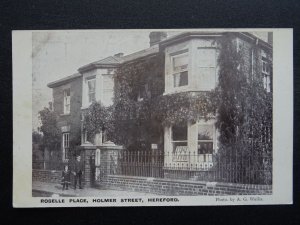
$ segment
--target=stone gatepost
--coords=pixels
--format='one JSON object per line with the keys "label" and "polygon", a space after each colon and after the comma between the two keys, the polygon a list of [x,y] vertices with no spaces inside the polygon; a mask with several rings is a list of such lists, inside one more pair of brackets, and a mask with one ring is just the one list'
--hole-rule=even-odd
{"label": "stone gatepost", "polygon": [[[104,176],[116,174],[118,159],[118,154],[121,149],[124,149],[120,146],[117,146],[112,143],[108,143],[96,146],[88,142],[86,142],[80,146],[80,154],[84,162],[84,173],[83,180],[85,187],[93,187],[101,185],[101,181]],[[101,159],[96,159],[99,155]],[[100,150],[100,155],[99,153]]]}
{"label": "stone gatepost", "polygon": [[99,148],[101,152],[100,159],[100,166],[99,168],[101,172],[100,174],[102,178],[108,175],[113,175],[117,173],[118,159],[119,153],[123,148],[122,146],[118,146],[110,143],[106,144],[104,144],[97,147]]}
{"label": "stone gatepost", "polygon": [[94,184],[94,168],[95,154],[96,146],[90,143],[85,143],[80,146],[81,151],[81,155],[84,161],[84,174],[83,179],[85,188],[86,187],[92,187]]}

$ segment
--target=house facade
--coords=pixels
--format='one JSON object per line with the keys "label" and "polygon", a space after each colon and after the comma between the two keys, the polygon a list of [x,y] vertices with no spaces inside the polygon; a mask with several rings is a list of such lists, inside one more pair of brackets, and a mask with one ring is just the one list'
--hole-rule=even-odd
{"label": "house facade", "polygon": [[[88,141],[83,126],[85,112],[93,102],[100,102],[104,106],[109,106],[113,104],[114,92],[114,75],[120,66],[142,60],[162,54],[164,55],[164,91],[162,95],[166,96],[187,93],[195,94],[209,92],[217,86],[219,70],[218,58],[220,54],[219,40],[230,35],[235,43],[237,52],[243,50],[242,57],[247,74],[260,76],[266,92],[272,92],[272,36],[269,32],[269,42],[264,41],[248,32],[186,32],[168,38],[165,32],[151,32],[150,37],[150,47],[141,51],[129,55],[117,54],[79,68],[78,73],[70,77],[51,83],[47,86],[53,89],[54,110],[60,114],[59,125],[62,131],[62,160],[67,159],[68,140],[72,139],[73,131],[77,133],[79,128],[81,135],[81,145],[89,144],[99,148],[116,145],[107,139],[104,132],[99,132],[92,141]],[[175,169],[179,166],[183,168],[196,168],[206,170],[213,166],[213,156],[218,150],[218,138],[220,134],[215,125],[216,121],[215,116],[211,116],[208,120],[203,118],[196,121],[187,121],[186,124],[181,124],[163,127],[163,136],[164,168]],[[143,96],[139,95],[136,101],[143,101]],[[260,72],[256,72],[258,67]]]}
{"label": "house facade", "polygon": [[58,123],[57,125],[61,132],[61,136],[60,151],[56,151],[56,153],[51,153],[57,155],[50,158],[55,158],[59,161],[67,161],[71,159],[74,151],[75,147],[81,144],[80,140],[81,136],[81,117],[82,95],[82,77],[80,73],[76,73],[62,79],[49,83],[48,87],[52,88],[53,92],[53,109],[58,116]]}

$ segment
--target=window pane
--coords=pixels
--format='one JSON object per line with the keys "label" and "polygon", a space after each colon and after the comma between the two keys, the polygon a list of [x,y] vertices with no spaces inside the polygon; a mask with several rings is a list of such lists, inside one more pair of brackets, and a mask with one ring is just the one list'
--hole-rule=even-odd
{"label": "window pane", "polygon": [[184,86],[188,85],[188,71],[184,71],[184,72],[174,74],[173,76],[174,80],[174,87]]}
{"label": "window pane", "polygon": [[173,126],[172,129],[172,140],[174,141],[187,140],[187,126]]}
{"label": "window pane", "polygon": [[179,86],[183,86],[188,85],[188,73],[186,70],[185,72],[181,72],[180,75],[180,79]]}
{"label": "window pane", "polygon": [[213,142],[211,141],[207,141],[209,142],[198,142],[198,148],[197,146],[198,152],[198,154],[212,154],[213,152]]}
{"label": "window pane", "polygon": [[173,59],[173,69],[174,71],[181,70],[185,70],[187,69],[188,61],[188,55],[184,54],[186,55],[175,56]]}
{"label": "window pane", "polygon": [[212,140],[213,138],[213,126],[211,125],[198,125],[198,140]]}
{"label": "window pane", "polygon": [[95,93],[90,93],[89,96],[89,102],[91,102],[95,101]]}
{"label": "window pane", "polygon": [[88,86],[89,92],[94,92],[95,90],[95,80],[89,80],[88,82]]}

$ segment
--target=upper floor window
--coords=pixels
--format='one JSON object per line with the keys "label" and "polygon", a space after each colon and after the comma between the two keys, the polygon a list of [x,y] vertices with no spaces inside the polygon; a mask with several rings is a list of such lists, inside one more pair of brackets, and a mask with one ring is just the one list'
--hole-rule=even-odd
{"label": "upper floor window", "polygon": [[216,63],[217,59],[216,54],[216,49],[214,48],[198,48],[198,77],[197,79],[199,83],[198,86],[199,86],[201,90],[206,91],[212,90],[216,85],[216,79],[217,81],[216,74]]}
{"label": "upper floor window", "polygon": [[94,78],[90,79],[87,80],[88,92],[88,103],[94,102],[96,99],[96,79]]}
{"label": "upper floor window", "polygon": [[66,91],[65,89],[63,93],[64,95],[64,108],[63,113],[65,114],[69,114],[70,112],[70,89],[66,89]]}
{"label": "upper floor window", "polygon": [[270,69],[270,65],[265,52],[262,52],[261,63],[262,68],[263,84],[264,87],[267,92],[270,92],[271,88],[271,78]]}
{"label": "upper floor window", "polygon": [[172,67],[173,81],[174,87],[179,87],[188,85],[188,53],[185,53],[181,54],[172,56]]}

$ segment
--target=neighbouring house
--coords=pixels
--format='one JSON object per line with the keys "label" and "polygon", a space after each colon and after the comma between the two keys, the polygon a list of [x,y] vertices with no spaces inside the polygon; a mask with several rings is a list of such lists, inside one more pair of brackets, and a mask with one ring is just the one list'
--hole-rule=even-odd
{"label": "neighbouring house", "polygon": [[[193,96],[198,94],[211,92],[217,85],[219,70],[218,58],[220,54],[220,48],[218,40],[230,36],[238,52],[242,50],[242,56],[246,72],[252,76],[261,76],[261,81],[266,92],[272,93],[272,33],[268,33],[268,38],[267,42],[248,32],[185,32],[168,38],[165,32],[150,32],[150,47],[129,55],[124,55],[120,53],[86,65],[79,68],[76,74],[48,84],[48,87],[53,88],[53,102],[54,110],[60,114],[59,124],[62,133],[61,154],[62,161],[69,158],[70,139],[77,138],[76,134],[81,133],[81,141],[77,145],[87,146],[91,145],[97,148],[121,148],[108,139],[104,130],[97,133],[92,141],[87,139],[87,135],[83,128],[84,116],[86,111],[93,102],[99,102],[106,107],[114,104],[115,88],[116,82],[114,78],[115,74],[120,73],[121,68],[127,65],[132,66],[141,61],[146,61],[152,58],[163,56],[163,62],[161,82],[162,86],[161,90],[156,93],[150,93],[152,102],[157,96],[174,96],[184,93],[188,93]],[[216,120],[215,115],[211,115],[209,119],[199,119],[178,124],[160,124],[162,132],[158,137],[154,137],[151,143],[159,145],[164,154],[163,165],[166,170],[176,170],[177,167],[190,169],[191,167],[206,170],[214,166],[213,155],[218,152],[218,138],[220,134],[215,124]],[[130,99],[138,103],[147,99],[148,85],[142,84],[140,89]],[[146,67],[150,77],[151,71],[157,68]],[[259,68],[260,73],[256,72]]]}
{"label": "neighbouring house", "polygon": [[57,160],[66,161],[70,160],[74,153],[75,147],[81,144],[80,137],[81,139],[81,117],[82,95],[82,77],[80,73],[76,73],[48,84],[48,87],[52,88],[53,92],[53,109],[58,116],[58,126],[61,131],[61,151],[57,152]]}

